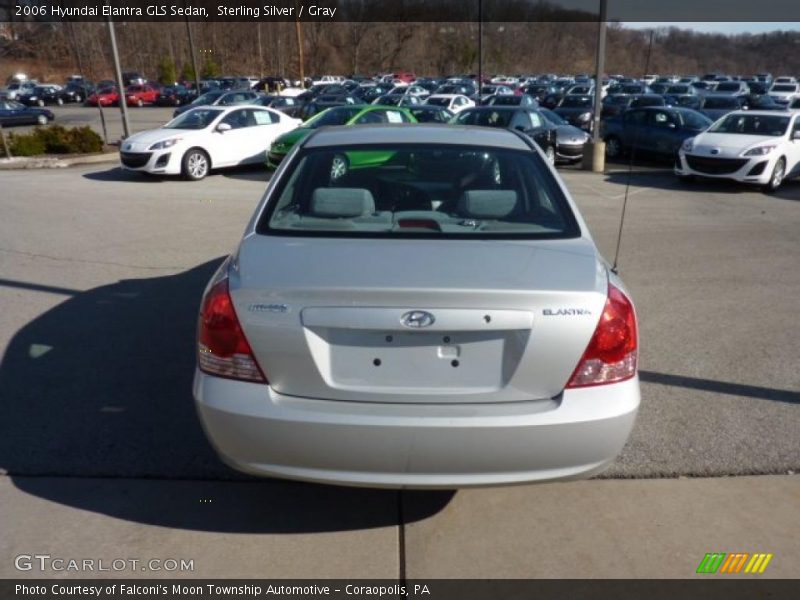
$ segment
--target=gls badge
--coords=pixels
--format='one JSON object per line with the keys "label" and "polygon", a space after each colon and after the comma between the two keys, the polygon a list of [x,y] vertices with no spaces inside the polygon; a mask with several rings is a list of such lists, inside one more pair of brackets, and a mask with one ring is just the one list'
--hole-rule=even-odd
{"label": "gls badge", "polygon": [[591,311],[586,309],[574,308],[568,308],[564,309],[543,309],[543,316],[582,316],[591,315]]}

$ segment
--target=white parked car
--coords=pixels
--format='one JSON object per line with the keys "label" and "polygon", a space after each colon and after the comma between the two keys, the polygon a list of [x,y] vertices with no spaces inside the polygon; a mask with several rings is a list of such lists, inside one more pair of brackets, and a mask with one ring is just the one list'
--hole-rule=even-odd
{"label": "white parked car", "polygon": [[787,177],[800,175],[800,112],[784,113],[773,111],[734,111],[712,125],[709,129],[693,138],[687,139],[681,147],[675,169],[677,175],[686,179],[696,176],[736,180],[740,182],[761,185],[767,191],[775,191]]}
{"label": "white parked car", "polygon": [[120,152],[121,165],[125,169],[165,175],[182,175],[191,180],[203,179],[211,169],[263,162],[263,157],[275,138],[301,124],[299,119],[292,118],[278,111],[260,106],[237,105],[232,107],[204,106],[194,108],[182,114],[160,128],[135,134],[123,141]]}
{"label": "white parked car", "polygon": [[770,88],[768,94],[776,103],[783,104],[788,104],[792,101],[794,97],[800,95],[800,84],[795,82],[781,83],[775,82]]}
{"label": "white parked car", "polygon": [[466,96],[459,94],[435,94],[428,97],[424,104],[443,106],[455,114],[465,109],[476,106],[475,102]]}
{"label": "white parked car", "polygon": [[332,84],[341,83],[345,81],[345,76],[325,75],[320,78],[320,79],[312,81],[312,85],[328,85]]}
{"label": "white parked car", "polygon": [[428,96],[430,96],[430,92],[426,89],[418,85],[410,84],[398,84],[389,91],[389,95],[399,95],[414,96],[423,99]]}

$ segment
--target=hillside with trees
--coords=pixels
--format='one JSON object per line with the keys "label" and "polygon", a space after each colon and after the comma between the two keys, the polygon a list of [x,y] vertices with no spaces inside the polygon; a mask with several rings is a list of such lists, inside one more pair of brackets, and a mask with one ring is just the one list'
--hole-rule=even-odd
{"label": "hillside with trees", "polygon": [[[391,22],[303,22],[301,28],[306,74],[340,73],[349,74],[371,74],[402,69],[424,74],[476,73],[478,25],[473,22]],[[800,75],[800,32],[727,35],[706,33],[672,27],[655,29],[649,72],[695,74],[710,72],[749,74],[760,72]],[[66,73],[81,72],[95,80],[111,76],[107,26],[103,23],[47,23],[21,22],[0,24],[0,78],[20,69],[42,80],[61,80]],[[485,73],[569,73],[590,72],[594,69],[597,23],[588,22],[484,23],[483,52]],[[231,74],[299,76],[297,31],[294,22],[192,22],[200,76]],[[163,82],[193,76],[185,22],[117,22],[116,27],[123,69],[137,70]],[[608,38],[607,73],[644,74],[651,32],[610,24]]]}

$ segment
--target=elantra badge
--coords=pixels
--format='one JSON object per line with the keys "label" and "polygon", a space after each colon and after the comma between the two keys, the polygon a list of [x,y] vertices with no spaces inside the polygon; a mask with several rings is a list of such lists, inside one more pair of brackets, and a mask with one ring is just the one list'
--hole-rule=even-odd
{"label": "elantra badge", "polygon": [[414,328],[423,328],[431,326],[435,321],[435,317],[431,313],[424,311],[409,311],[401,316],[400,321],[405,327]]}

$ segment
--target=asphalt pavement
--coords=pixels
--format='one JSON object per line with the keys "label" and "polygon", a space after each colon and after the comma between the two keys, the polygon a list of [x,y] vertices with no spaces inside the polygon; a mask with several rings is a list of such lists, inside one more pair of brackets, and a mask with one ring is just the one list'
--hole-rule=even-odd
{"label": "asphalt pavement", "polygon": [[[709,526],[725,524],[721,544],[775,544],[796,565],[798,557],[796,508],[800,493],[795,473],[800,467],[800,380],[796,312],[800,281],[800,182],[790,182],[773,197],[735,185],[702,183],[686,186],[660,170],[634,173],[630,181],[622,169],[603,176],[565,170],[564,176],[606,258],[612,259],[627,183],[629,196],[619,267],[637,305],[641,331],[642,408],[630,441],[601,481],[427,494],[351,490],[244,478],[219,462],[202,434],[191,399],[195,318],[203,286],[223,257],[232,251],[267,182],[267,172],[256,169],[219,173],[197,183],[127,174],[108,164],[58,170],[0,172],[0,424],[1,523],[15,523],[13,535],[0,536],[0,577],[15,574],[7,558],[36,541],[47,550],[46,533],[62,523],[82,544],[101,531],[122,535],[123,547],[149,552],[168,537],[180,548],[213,548],[212,538],[185,537],[181,532],[208,531],[221,535],[260,534],[291,549],[277,565],[301,562],[269,574],[314,574],[313,565],[332,564],[322,575],[353,576],[363,560],[366,575],[393,576],[407,571],[460,577],[485,552],[513,561],[505,570],[480,570],[480,576],[556,576],[522,556],[538,542],[534,519],[552,544],[564,539],[563,551],[606,538],[626,547],[634,566],[618,576],[680,576],[714,530],[681,525],[680,514],[709,514]],[[613,527],[626,514],[647,524],[646,506],[657,496],[666,498],[658,514],[666,543],[646,542],[662,557],[680,547],[691,549],[677,568],[658,571],[641,547]],[[705,499],[715,495],[747,499],[725,518]],[[606,562],[588,561],[574,576],[614,577]],[[218,502],[214,513],[182,512],[180,502],[201,502],[207,495]],[[615,516],[592,526],[577,517],[592,509]],[[733,526],[762,506],[757,528]],[[759,476],[696,480],[656,478]],[[233,506],[239,517],[225,516],[224,506]],[[247,520],[261,508],[271,516]],[[572,525],[555,517],[559,508]],[[584,522],[586,539],[574,527]],[[358,554],[365,543],[371,558]]]}

